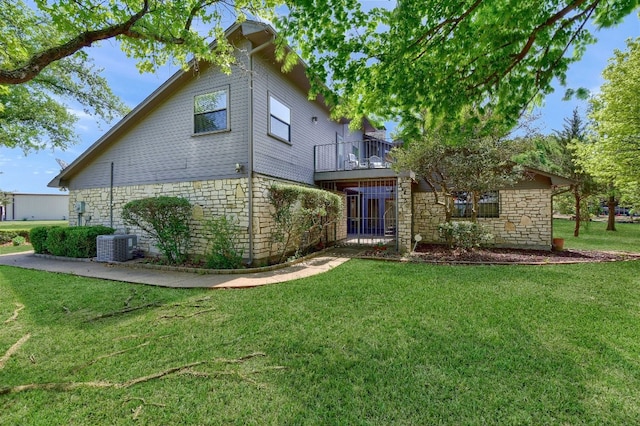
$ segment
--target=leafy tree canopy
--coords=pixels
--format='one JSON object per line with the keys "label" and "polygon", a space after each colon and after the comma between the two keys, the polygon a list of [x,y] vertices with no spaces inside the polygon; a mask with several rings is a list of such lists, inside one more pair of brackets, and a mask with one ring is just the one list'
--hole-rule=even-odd
{"label": "leafy tree canopy", "polygon": [[[34,0],[28,4],[20,0],[0,0],[0,141],[0,146],[19,147],[27,152],[50,146],[63,148],[74,141],[75,137],[73,126],[76,120],[64,100],[78,101],[89,113],[109,121],[125,112],[125,107],[113,94],[83,49],[105,40],[115,38],[128,56],[137,59],[139,70],[150,72],[169,62],[187,67],[189,57],[208,61],[228,71],[232,61],[231,48],[224,36],[221,20],[223,13],[231,12],[241,21],[247,12],[256,15],[269,15],[276,2],[272,1],[239,0],[232,3],[221,0],[119,0],[102,1],[82,0]],[[208,29],[202,34],[193,28],[197,24]],[[218,43],[209,45],[215,37]]]}
{"label": "leafy tree canopy", "polygon": [[640,188],[640,38],[627,41],[627,50],[615,52],[603,74],[605,82],[601,87],[601,92],[592,98],[590,115],[597,138],[580,146],[581,163],[587,171],[604,181],[612,181],[623,194],[623,198],[638,203],[638,188]]}
{"label": "leafy tree canopy", "polygon": [[[290,5],[290,14],[282,19],[288,41],[295,41],[317,82],[327,81],[341,98],[336,113],[358,119],[367,114],[377,114],[382,117],[400,119],[406,136],[419,136],[423,117],[415,112],[429,110],[435,122],[458,123],[466,107],[470,105],[482,115],[489,110],[502,121],[514,124],[524,109],[552,90],[551,81],[557,77],[563,84],[569,64],[580,59],[587,45],[595,40],[585,25],[590,21],[597,27],[607,27],[616,24],[638,7],[638,0],[562,0],[536,1],[506,0],[500,2],[479,0],[439,1],[398,0],[394,7],[363,10],[358,0],[311,0]],[[322,86],[316,83],[315,90],[323,92]]]}

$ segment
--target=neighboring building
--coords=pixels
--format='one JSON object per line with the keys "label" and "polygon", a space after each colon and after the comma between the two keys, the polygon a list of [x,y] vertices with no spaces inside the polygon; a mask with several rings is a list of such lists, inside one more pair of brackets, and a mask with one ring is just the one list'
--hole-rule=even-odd
{"label": "neighboring building", "polygon": [[[334,121],[323,99],[308,100],[309,83],[302,60],[286,74],[275,59],[274,30],[263,23],[245,22],[231,27],[226,34],[236,48],[237,63],[229,76],[202,63],[198,72],[179,71],[146,99],[48,184],[53,187],[67,187],[70,193],[70,224],[103,224],[124,230],[120,215],[123,205],[131,200],[160,195],[185,196],[194,206],[195,251],[204,252],[207,244],[201,219],[222,215],[235,217],[246,231],[243,237],[247,261],[260,263],[269,256],[271,248],[272,213],[268,200],[268,189],[273,183],[280,182],[314,185],[343,193],[345,203],[345,221],[333,230],[333,239],[365,243],[394,241],[401,250],[411,249],[413,234],[431,226],[435,216],[423,217],[426,206],[414,217],[415,205],[427,204],[427,196],[409,173],[399,175],[390,169],[387,155],[393,144],[384,140],[383,129],[374,128],[365,120],[362,131],[350,131],[346,120]],[[522,187],[500,194],[500,218],[505,217],[504,243],[551,247],[551,189],[555,178],[544,175],[534,188]],[[143,249],[153,251],[150,241],[143,235],[138,236]]]}
{"label": "neighboring building", "polygon": [[0,218],[3,220],[12,221],[16,220],[20,221],[25,220],[29,221],[36,220],[66,220],[69,216],[69,194],[35,194],[13,193],[8,195],[10,203],[5,206],[0,206]]}

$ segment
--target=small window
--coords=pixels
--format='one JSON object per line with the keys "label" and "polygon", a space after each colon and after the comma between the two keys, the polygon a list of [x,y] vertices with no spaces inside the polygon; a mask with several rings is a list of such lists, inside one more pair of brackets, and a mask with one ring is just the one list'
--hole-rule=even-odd
{"label": "small window", "polygon": [[270,95],[269,98],[269,134],[287,142],[291,142],[291,117],[290,108],[285,105]]}
{"label": "small window", "polygon": [[221,131],[228,129],[228,90],[224,89],[204,94],[195,96],[194,103],[194,133],[199,133]]}
{"label": "small window", "polygon": [[[499,191],[489,191],[480,196],[478,203],[478,218],[495,218],[499,217]],[[452,213],[452,217],[463,218],[468,218],[472,217],[473,201],[473,192],[456,192],[453,194],[454,208]]]}

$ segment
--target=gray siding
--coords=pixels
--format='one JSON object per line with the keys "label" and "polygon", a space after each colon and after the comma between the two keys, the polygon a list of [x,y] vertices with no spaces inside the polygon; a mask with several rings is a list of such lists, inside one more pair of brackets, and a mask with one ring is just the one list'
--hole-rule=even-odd
{"label": "gray siding", "polygon": [[[309,101],[305,92],[294,85],[281,73],[279,64],[271,64],[256,55],[254,59],[253,123],[254,143],[254,170],[262,174],[288,180],[310,184],[314,184],[314,145],[335,143],[337,133],[346,138],[345,126],[330,120],[328,112],[317,103]],[[269,114],[268,105],[269,93],[291,108],[291,143],[289,144],[268,135],[268,124]],[[318,116],[318,121],[314,124],[311,119]]]}
{"label": "gray siding", "polygon": [[[89,188],[108,187],[110,183],[110,171],[112,161],[114,165],[114,186],[136,185],[163,182],[173,182],[243,177],[235,171],[235,163],[248,164],[248,144],[247,123],[249,83],[246,69],[248,62],[246,53],[238,51],[239,64],[231,75],[227,75],[214,68],[210,68],[197,75],[136,123],[129,131],[120,137],[86,167],[70,180],[69,189],[75,190]],[[193,110],[194,96],[226,87],[230,89],[228,111],[231,131],[197,135],[193,134],[194,121]]]}

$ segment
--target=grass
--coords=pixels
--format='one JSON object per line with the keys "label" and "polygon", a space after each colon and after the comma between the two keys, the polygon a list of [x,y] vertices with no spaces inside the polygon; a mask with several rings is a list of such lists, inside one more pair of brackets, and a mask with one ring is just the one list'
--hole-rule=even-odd
{"label": "grass", "polygon": [[563,219],[554,219],[553,223],[554,231],[554,237],[565,238],[565,248],[571,249],[598,250],[624,251],[633,252],[640,252],[640,223],[616,223],[616,232],[606,231],[606,222],[588,222],[582,224],[579,237],[573,237],[575,222]]}
{"label": "grass", "polygon": [[0,221],[0,230],[29,230],[37,226],[68,226],[68,221],[64,220],[54,220],[50,221]]}
{"label": "grass", "polygon": [[8,245],[4,245],[0,246],[0,255],[16,253],[25,252],[33,250],[33,248],[31,244],[26,243],[18,246]]}
{"label": "grass", "polygon": [[[554,424],[633,424],[640,416],[640,342],[638,338],[639,262],[570,265],[459,267],[352,260],[330,272],[303,280],[241,291],[216,291],[165,289],[5,267],[0,267],[0,357],[26,334],[31,335],[5,362],[0,389],[0,424],[130,424],[134,418],[144,424]],[[199,361],[209,362],[127,387],[80,387],[70,390],[33,390],[3,395],[3,389],[31,383],[123,382]],[[97,319],[102,314],[120,311],[126,306],[146,308]],[[4,323],[18,307],[24,305],[14,320]],[[243,361],[241,356],[264,353]]]}

